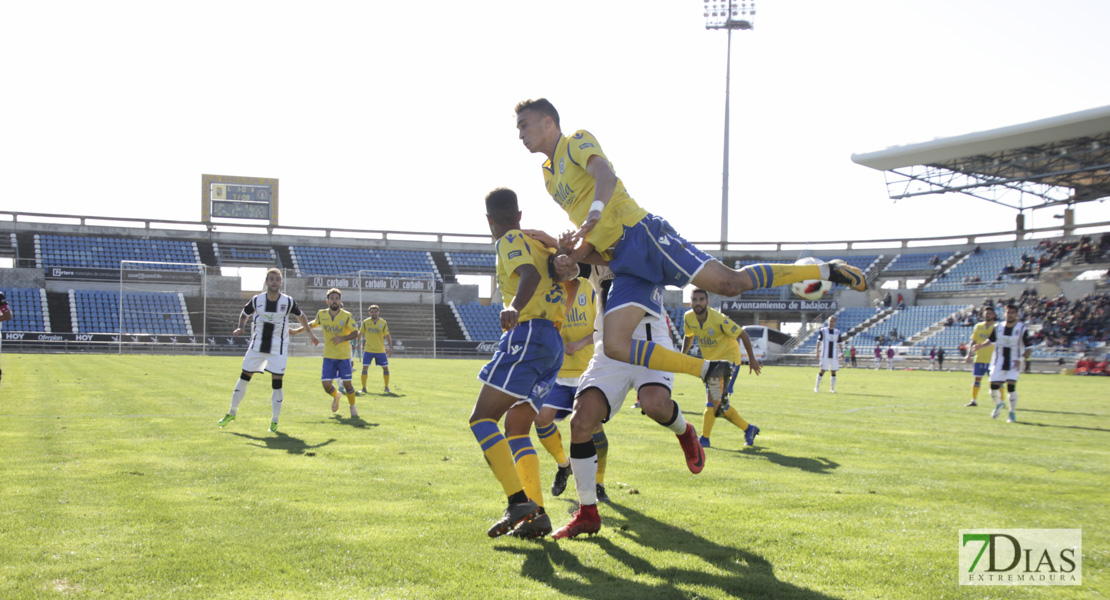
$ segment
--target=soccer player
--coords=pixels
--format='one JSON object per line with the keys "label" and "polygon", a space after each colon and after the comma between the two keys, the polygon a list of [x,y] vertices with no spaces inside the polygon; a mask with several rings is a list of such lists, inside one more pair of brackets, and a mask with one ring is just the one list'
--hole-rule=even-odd
{"label": "soccer player", "polygon": [[[304,329],[308,329],[307,319],[293,299],[280,291],[283,281],[281,269],[272,268],[267,271],[265,279],[266,291],[254,296],[245,304],[240,315],[238,327],[233,332],[233,338],[243,333],[248,317],[253,321],[253,335],[242,364],[242,372],[232,394],[230,410],[218,423],[218,427],[224,427],[236,418],[239,405],[245,395],[247,386],[253,374],[266,371],[272,374],[272,421],[268,429],[275,433],[282,406],[283,394],[282,384],[288,356],[289,339],[288,316],[293,314]],[[309,329],[308,334],[314,346],[320,343]]]}
{"label": "soccer player", "polygon": [[1011,301],[1005,308],[1004,324],[995,326],[985,342],[971,346],[973,352],[986,348],[991,348],[990,379],[991,395],[995,402],[995,406],[991,414],[992,419],[997,418],[1003,406],[1001,391],[1002,383],[1006,384],[1009,403],[1009,414],[1008,423],[1016,423],[1016,406],[1018,398],[1016,385],[1021,369],[1021,360],[1028,361],[1032,353],[1031,338],[1023,321],[1019,320],[1017,304]]}
{"label": "soccer player", "polygon": [[830,393],[836,393],[836,381],[839,364],[840,349],[842,345],[841,339],[843,332],[836,328],[837,319],[835,315],[829,317],[827,325],[819,330],[817,338],[816,358],[819,364],[819,372],[816,378],[814,392],[818,394],[822,378],[826,370],[831,371],[830,382]]}
{"label": "soccer player", "polygon": [[[564,347],[559,328],[566,315],[565,293],[560,274],[551,273],[553,252],[520,230],[520,213],[516,194],[511,190],[499,187],[485,197],[487,220],[495,240],[497,283],[504,299],[500,319],[503,332],[493,357],[480,371],[478,378],[483,384],[469,419],[469,425],[489,465],[508,498],[508,505],[502,517],[487,531],[490,538],[507,534],[528,538],[543,536],[551,531],[551,521],[544,511],[539,472],[539,460],[529,436],[534,419],[562,365]],[[505,419],[505,435],[497,427],[502,415]],[[578,275],[576,269],[567,279]]]}
{"label": "soccer player", "polygon": [[633,335],[648,309],[656,305],[651,298],[659,285],[682,287],[691,282],[698,287],[730,297],[755,288],[779,286],[810,279],[830,280],[861,291],[867,288],[862,271],[839,260],[813,265],[790,265],[756,264],[734,271],[686,241],[662,218],[650,214],[633,200],[592,134],[581,129],[568,137],[562,134],[558,112],[548,99],[524,100],[515,107],[518,135],[529,152],[544,154],[548,159],[541,165],[547,190],[568,215],[578,231],[563,237],[558,262],[573,264],[582,262],[596,250],[616,275],[604,317],[604,352],[607,357],[656,370],[686,373],[710,382],[713,398],[719,400],[731,367],[723,362],[712,363],[660,346],[658,341],[633,339]]}
{"label": "soccer player", "polygon": [[684,314],[684,326],[685,336],[682,350],[683,354],[689,353],[696,338],[704,358],[712,360],[725,360],[733,366],[727,389],[721,400],[715,402],[707,390],[707,402],[703,417],[703,431],[699,441],[701,447],[710,447],[710,435],[717,417],[722,416],[744,431],[745,446],[752,446],[761,428],[747,422],[730,404],[729,399],[733,392],[735,382],[741,368],[742,356],[738,340],[744,344],[744,350],[749,358],[749,372],[761,374],[761,364],[754,354],[749,337],[743,328],[722,313],[708,306],[708,293],[702,289],[694,289],[691,295],[691,309]]}
{"label": "soccer player", "polygon": [[996,315],[993,302],[982,306],[982,314],[983,320],[976,324],[973,329],[965,362],[972,362],[974,358],[973,369],[974,382],[971,393],[971,400],[964,406],[971,407],[976,406],[983,376],[988,375],[992,351],[990,347],[981,347],[977,352],[970,349],[987,342],[996,325]]}
{"label": "soccer player", "polygon": [[351,346],[349,342],[360,335],[353,314],[342,308],[341,291],[336,288],[330,288],[326,295],[328,308],[319,310],[314,320],[308,326],[312,328],[319,327],[323,330],[324,341],[323,362],[321,374],[321,381],[323,389],[332,399],[331,409],[333,413],[338,411],[341,394],[332,383],[337,378],[342,384],[345,395],[349,403],[351,418],[358,417],[355,393],[352,382]]}
{"label": "soccer player", "polygon": [[[0,291],[0,323],[11,320],[14,316],[14,314],[11,309],[4,293],[5,292]],[[2,369],[0,369],[0,381],[2,381]],[[2,331],[2,327],[0,327],[0,331]],[[2,340],[2,336],[0,336],[0,340]]]}
{"label": "soccer player", "polygon": [[[599,340],[604,338],[604,319],[598,323],[594,355],[581,379],[570,420],[571,434],[570,458],[580,505],[569,522],[552,535],[556,539],[576,537],[581,534],[595,534],[601,529],[601,519],[597,507],[596,474],[599,468],[599,450],[595,445],[592,433],[600,423],[609,421],[620,409],[629,391],[636,388],[639,406],[642,412],[675,434],[683,451],[688,470],[696,474],[704,470],[705,454],[693,425],[687,423],[678,405],[671,397],[673,378],[671,373],[615,360],[605,355]],[[654,303],[633,333],[634,340],[641,342],[655,340],[662,347],[674,350],[662,305],[662,288],[658,285],[655,292],[649,296]],[[615,276],[608,268],[599,266],[592,270],[590,282],[596,281],[602,314]]]}
{"label": "soccer player", "polygon": [[388,360],[392,352],[392,341],[387,322],[379,316],[380,310],[378,305],[371,305],[368,309],[369,318],[365,319],[360,325],[359,336],[363,341],[362,373],[361,378],[362,386],[359,395],[368,393],[366,388],[369,366],[375,362],[383,369],[384,394],[391,394],[389,387],[389,365]]}
{"label": "soccer player", "polygon": [[[566,318],[560,331],[565,347],[562,366],[553,385],[535,419],[536,430],[542,444],[558,463],[551,489],[552,496],[559,496],[564,492],[571,473],[570,462],[563,448],[562,438],[556,422],[563,420],[572,413],[574,399],[581,377],[594,353],[595,320],[597,309],[597,292],[586,278],[579,277],[566,283],[567,295],[567,307]],[[596,492],[599,500],[608,502],[609,498],[604,488],[604,471],[607,460],[608,439],[600,423],[592,436],[598,456],[598,467]]]}

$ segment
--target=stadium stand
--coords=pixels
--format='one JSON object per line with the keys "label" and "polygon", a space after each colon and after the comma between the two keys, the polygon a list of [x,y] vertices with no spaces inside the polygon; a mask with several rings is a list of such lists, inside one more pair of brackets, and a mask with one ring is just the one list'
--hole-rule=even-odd
{"label": "stadium stand", "polygon": [[935,279],[924,286],[924,290],[934,292],[941,291],[948,292],[1004,289],[1006,284],[1023,281],[1032,278],[1036,275],[1036,263],[1043,251],[1033,246],[1018,246],[1020,247],[986,249],[971,252]]}
{"label": "stadium stand", "polygon": [[273,248],[269,247],[225,244],[213,243],[213,252],[216,259],[216,266],[223,266],[225,262],[236,266],[251,265],[281,267],[281,261]]}
{"label": "stadium stand", "polygon": [[481,274],[492,273],[496,270],[496,256],[492,253],[464,252],[445,252],[449,264],[454,268],[456,273],[469,274],[477,273]]}
{"label": "stadium stand", "polygon": [[63,267],[80,267],[106,269],[119,269],[121,260],[148,261],[158,263],[190,263],[186,264],[154,264],[147,267],[152,269],[189,270],[192,264],[202,262],[195,242],[158,239],[135,239],[112,237],[86,237],[43,234],[35,236],[36,265],[40,268]]}
{"label": "stadium stand", "polygon": [[939,270],[941,265],[954,255],[951,251],[942,253],[914,253],[898,254],[894,258],[883,270],[884,274],[893,274],[903,272],[915,272]]}
{"label": "stadium stand", "polygon": [[4,331],[37,332],[50,332],[49,313],[47,306],[46,291],[41,288],[16,288],[0,287],[0,292],[4,293],[15,316],[3,325]]}
{"label": "stadium stand", "polygon": [[[839,310],[835,314],[837,318],[837,327],[851,336],[853,331],[868,320],[879,315],[873,307],[848,307]],[[816,352],[817,332],[821,327],[817,327],[804,334],[798,344],[791,349],[791,354],[812,355]]]}
{"label": "stadium stand", "polygon": [[351,274],[363,270],[372,270],[376,272],[390,272],[398,274],[415,273],[433,273],[438,280],[440,276],[429,252],[421,251],[354,248],[291,246],[289,248],[295,270],[298,276]]}
{"label": "stadium stand", "polygon": [[456,304],[450,303],[458,317],[467,340],[474,341],[488,341],[497,340],[501,337],[500,313],[503,308],[501,304],[489,305],[483,305],[479,303]]}
{"label": "stadium stand", "polygon": [[[122,312],[123,316],[123,333],[162,334],[174,334],[189,335],[193,333],[191,324],[186,319],[187,312],[184,299],[180,293],[156,292],[125,292],[123,296]],[[119,291],[87,290],[70,290],[71,311],[74,333],[117,333],[120,329],[121,302]]]}

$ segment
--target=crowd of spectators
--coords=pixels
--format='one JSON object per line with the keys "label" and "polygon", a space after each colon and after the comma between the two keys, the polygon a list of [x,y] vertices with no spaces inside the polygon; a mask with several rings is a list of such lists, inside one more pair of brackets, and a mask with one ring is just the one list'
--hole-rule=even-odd
{"label": "crowd of spectators", "polygon": [[[1060,347],[1084,352],[1092,346],[1102,345],[1110,341],[1110,294],[1103,293],[1091,294],[1074,301],[1069,300],[1062,293],[1052,298],[1037,294],[1034,289],[1028,289],[1017,298],[987,299],[986,303],[994,302],[999,321],[1003,321],[1004,307],[1010,300],[1016,301],[1019,306],[1019,314],[1030,328],[1035,345],[1043,342],[1049,347]],[[972,326],[980,320],[982,306],[962,311],[946,319],[946,325]]]}

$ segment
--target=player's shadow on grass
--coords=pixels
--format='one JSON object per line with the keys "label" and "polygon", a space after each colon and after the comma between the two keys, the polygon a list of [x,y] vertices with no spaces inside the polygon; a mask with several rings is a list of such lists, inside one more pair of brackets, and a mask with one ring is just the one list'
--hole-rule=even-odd
{"label": "player's shadow on grass", "polygon": [[[728,547],[654,519],[624,505],[612,505],[612,510],[605,511],[603,527],[600,537],[589,537],[558,542],[546,540],[533,547],[516,545],[495,548],[499,550],[523,555],[522,575],[550,587],[563,596],[590,598],[630,597],[639,599],[701,597],[691,588],[712,586],[731,597],[772,599],[829,600],[833,598],[777,579],[770,563],[759,555],[737,548]],[[594,544],[645,582],[623,579],[617,575],[622,569],[618,567],[606,570],[597,567],[598,560],[586,565],[579,559],[575,547],[579,544]],[[705,562],[690,568],[669,567],[657,568],[651,558],[680,552]],[[631,543],[618,545],[608,538],[621,537]]]}
{"label": "player's shadow on grass", "polygon": [[309,445],[302,439],[290,436],[282,432],[278,431],[271,435],[260,437],[242,433],[232,432],[232,434],[241,437],[257,442],[262,442],[267,449],[276,450],[283,450],[291,454],[302,455],[307,451],[325,446],[335,441],[334,437],[322,443],[314,445]]}
{"label": "player's shadow on grass", "polygon": [[361,429],[371,427],[378,427],[380,423],[371,423],[364,420],[360,417],[345,417],[339,414],[335,414],[330,417],[330,422],[339,425],[349,426]]}
{"label": "player's shadow on grass", "polygon": [[1085,413],[1062,411],[1036,410],[1038,409],[1027,409],[1023,408],[1021,412],[1024,412],[1054,414],[1075,415],[1080,416],[1088,416],[1097,417],[1102,415],[1091,413]]}
{"label": "player's shadow on grass", "polygon": [[1022,421],[1019,421],[1015,424],[1020,425],[1039,427],[1060,428],[1084,430],[1091,431],[1110,432],[1110,429],[1106,429],[1097,427],[1088,427],[1073,425],[1055,425],[1042,423]]}
{"label": "player's shadow on grass", "polygon": [[841,465],[824,457],[811,458],[807,457],[793,457],[762,449],[757,445],[740,450],[717,449],[721,451],[736,454],[738,458],[745,456],[756,456],[781,466],[795,468],[809,472],[821,474],[829,474]]}

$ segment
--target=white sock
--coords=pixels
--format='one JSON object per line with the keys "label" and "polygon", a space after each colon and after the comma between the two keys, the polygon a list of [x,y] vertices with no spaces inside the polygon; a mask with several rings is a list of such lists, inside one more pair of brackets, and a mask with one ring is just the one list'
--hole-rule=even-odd
{"label": "white sock", "polygon": [[835,375],[832,375],[830,379],[830,389],[835,392],[837,378]]}
{"label": "white sock", "polygon": [[677,404],[678,403],[674,403],[676,414],[677,412],[677,417],[674,422],[669,425],[664,425],[670,430],[677,435],[682,435],[687,430],[687,422]]}
{"label": "white sock", "polygon": [[229,413],[235,415],[240,404],[245,395],[248,382],[247,380],[239,379],[234,388]]}
{"label": "white sock", "polygon": [[1016,405],[1018,397],[1016,390],[1009,393],[1008,399],[1009,401],[1009,408],[1010,412],[1016,412]]}
{"label": "white sock", "polygon": [[281,413],[283,397],[283,389],[274,389],[271,397],[272,409],[272,415],[273,413],[272,421],[277,422]]}
{"label": "white sock", "polygon": [[815,387],[815,389],[819,389],[822,379],[823,376],[819,373],[816,378]]}
{"label": "white sock", "polygon": [[820,277],[821,280],[829,280],[830,274],[830,268],[827,263],[823,263],[819,265]]}
{"label": "white sock", "polygon": [[597,504],[596,490],[596,479],[598,467],[598,461],[596,454],[588,458],[569,458],[575,480],[575,484],[579,499],[580,505],[593,505]]}
{"label": "white sock", "polygon": [[1001,398],[1001,389],[991,389],[991,396],[994,401],[996,405],[1001,405],[1003,402]]}

